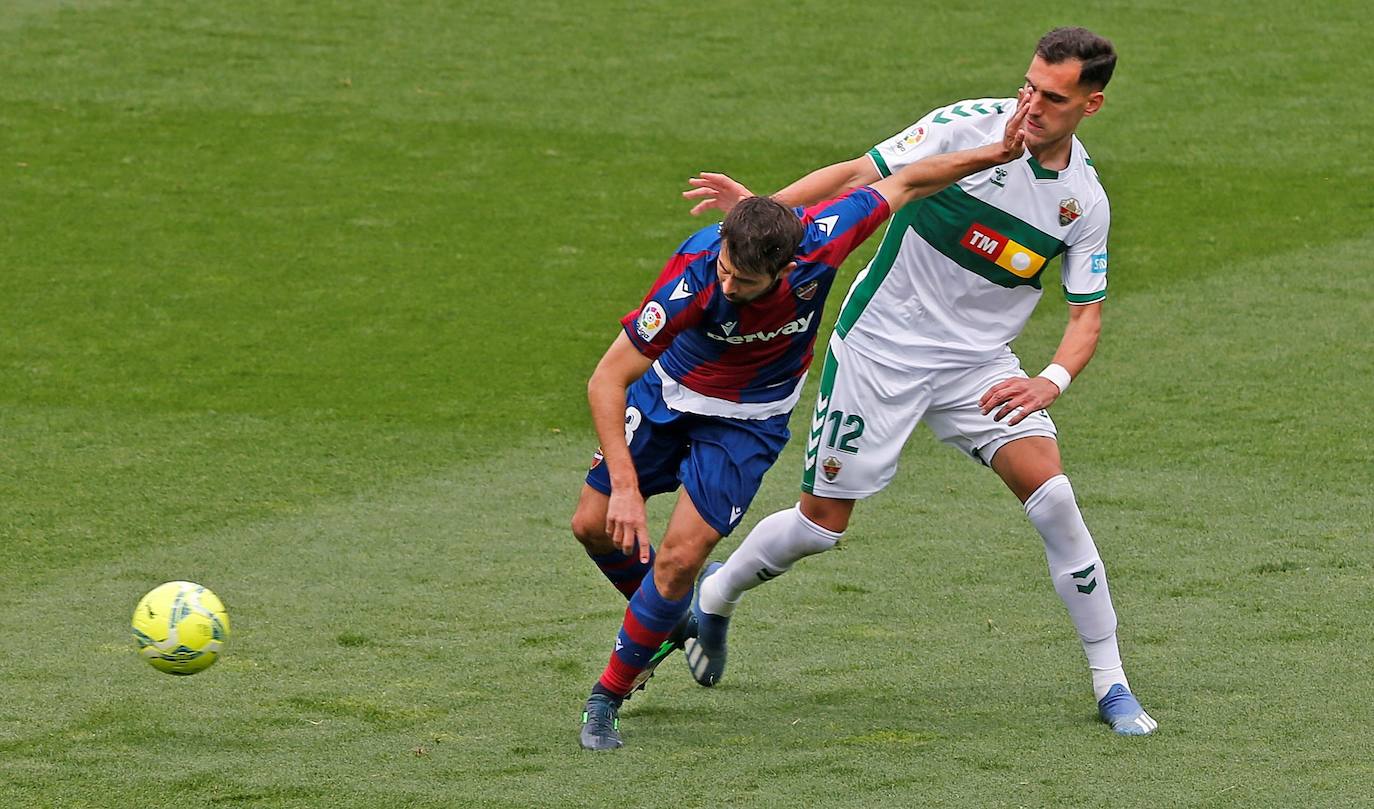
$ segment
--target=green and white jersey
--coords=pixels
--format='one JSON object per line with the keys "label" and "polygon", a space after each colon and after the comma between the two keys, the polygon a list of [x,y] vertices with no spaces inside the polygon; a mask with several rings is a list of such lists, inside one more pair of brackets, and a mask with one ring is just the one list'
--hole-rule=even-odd
{"label": "green and white jersey", "polygon": [[[1070,304],[1094,303],[1106,297],[1109,203],[1086,151],[1075,136],[1069,165],[1062,171],[1046,170],[1027,152],[1021,159],[969,176],[933,196],[910,203],[894,214],[876,256],[855,280],[842,307],[835,329],[845,342],[865,354],[895,365],[934,368],[974,365],[1008,352],[1042,295],[1042,275],[1051,258],[1063,254],[1061,275],[1065,296]],[[1015,99],[981,99],[961,102],[935,110],[909,128],[873,148],[868,154],[884,177],[921,158],[1001,141],[1007,120],[1015,111]]]}

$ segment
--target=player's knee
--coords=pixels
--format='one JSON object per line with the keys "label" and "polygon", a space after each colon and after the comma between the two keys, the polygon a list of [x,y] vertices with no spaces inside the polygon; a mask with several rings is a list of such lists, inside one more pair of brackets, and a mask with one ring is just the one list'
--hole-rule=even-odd
{"label": "player's knee", "polygon": [[853,510],[855,501],[829,498],[802,493],[800,500],[800,512],[806,519],[822,528],[840,535],[845,532]]}
{"label": "player's knee", "polygon": [[574,514],[571,521],[571,529],[574,536],[579,542],[592,551],[600,551],[610,542],[605,530],[605,520],[604,515],[594,515],[583,509],[579,509]]}
{"label": "player's knee", "polygon": [[715,543],[708,543],[704,546],[677,544],[670,546],[665,542],[655,559],[654,576],[660,590],[666,597],[677,598],[691,592],[696,577]]}

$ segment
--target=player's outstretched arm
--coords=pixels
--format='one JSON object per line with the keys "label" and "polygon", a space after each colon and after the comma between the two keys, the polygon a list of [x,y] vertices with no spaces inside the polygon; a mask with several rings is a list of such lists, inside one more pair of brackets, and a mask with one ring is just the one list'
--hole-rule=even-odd
{"label": "player's outstretched arm", "polygon": [[881,173],[867,154],[815,170],[772,195],[779,202],[788,207],[806,206],[837,197],[854,188],[873,183],[881,178]]}
{"label": "player's outstretched arm", "polygon": [[[808,205],[837,197],[849,190],[877,180],[880,175],[870,159],[865,156],[853,160],[835,164],[815,171],[778,192],[772,197],[782,204],[791,207]],[[687,200],[701,200],[690,210],[693,216],[715,209],[727,214],[740,200],[754,195],[750,190],[723,173],[703,172],[687,181],[694,187],[681,195]]]}
{"label": "player's outstretched arm", "polygon": [[912,200],[931,195],[963,177],[1019,158],[1024,152],[1024,121],[1030,105],[1021,102],[1025,91],[1018,91],[1018,107],[1004,128],[1004,136],[1001,141],[962,151],[933,155],[914,162],[889,177],[872,184],[873,188],[887,200],[892,210],[896,210]]}
{"label": "player's outstretched arm", "polygon": [[629,556],[637,556],[641,562],[648,563],[651,541],[648,531],[644,500],[639,491],[637,472],[626,441],[625,424],[627,387],[648,370],[653,362],[638,351],[623,331],[604,354],[588,383],[588,399],[603,458],[609,473],[612,490],[608,507],[606,530],[616,547]]}

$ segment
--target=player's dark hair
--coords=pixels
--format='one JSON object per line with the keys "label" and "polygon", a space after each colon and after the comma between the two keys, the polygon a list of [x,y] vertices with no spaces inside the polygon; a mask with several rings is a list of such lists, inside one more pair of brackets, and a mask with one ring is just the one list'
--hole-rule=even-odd
{"label": "player's dark hair", "polygon": [[730,260],[739,271],[776,277],[794,258],[804,235],[804,227],[794,212],[771,198],[755,196],[740,200],[726,217],[721,226],[721,237],[728,246]]}
{"label": "player's dark hair", "polygon": [[1051,31],[1042,37],[1037,45],[1036,54],[1048,64],[1058,64],[1071,59],[1081,61],[1079,85],[1100,90],[1106,87],[1112,76],[1117,58],[1112,42],[1082,27],[1061,27]]}

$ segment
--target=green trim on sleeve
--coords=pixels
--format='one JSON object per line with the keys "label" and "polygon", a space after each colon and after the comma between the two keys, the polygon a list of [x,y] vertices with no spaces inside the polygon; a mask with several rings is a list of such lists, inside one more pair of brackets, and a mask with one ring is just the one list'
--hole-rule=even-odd
{"label": "green trim on sleeve", "polygon": [[1081,294],[1070,293],[1065,287],[1064,292],[1066,301],[1072,304],[1083,304],[1094,303],[1105,299],[1107,293],[1106,289],[1093,293]]}
{"label": "green trim on sleeve", "polygon": [[868,155],[875,165],[883,178],[889,177],[892,173],[890,169],[876,147],[875,147],[868,152]]}

